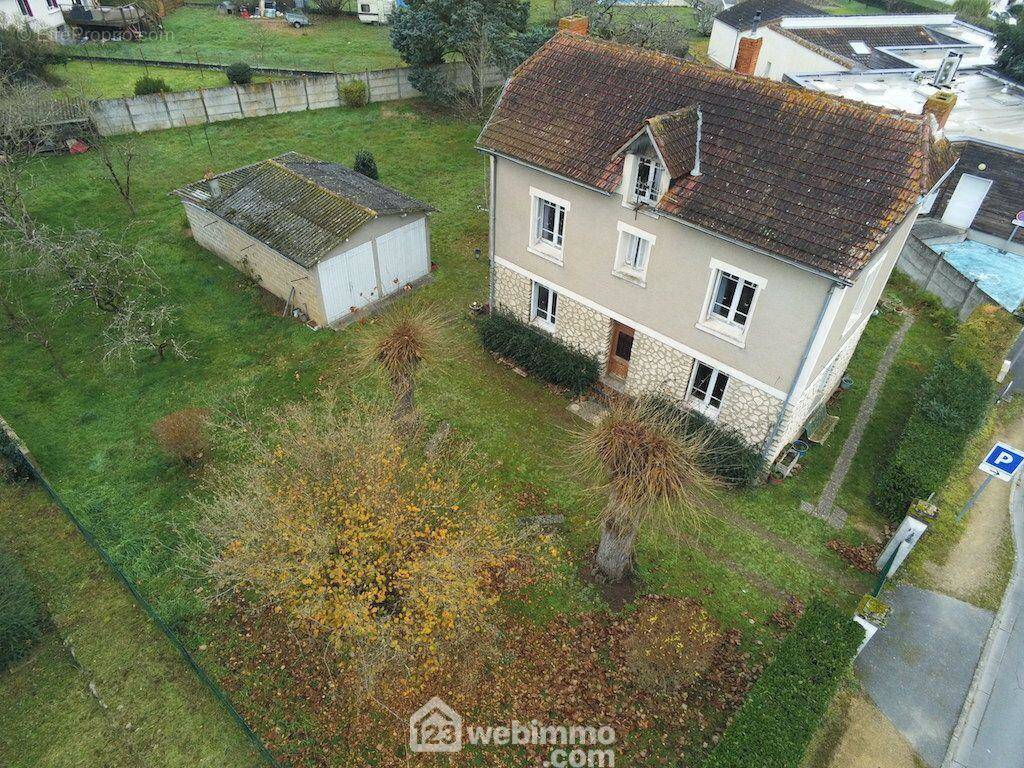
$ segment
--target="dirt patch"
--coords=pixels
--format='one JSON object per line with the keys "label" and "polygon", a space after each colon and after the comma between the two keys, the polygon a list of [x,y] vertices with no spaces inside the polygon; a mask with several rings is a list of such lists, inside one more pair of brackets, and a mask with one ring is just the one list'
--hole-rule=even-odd
{"label": "dirt patch", "polygon": [[[990,484],[969,512],[965,529],[944,563],[926,562],[921,564],[930,581],[929,587],[953,597],[974,603],[998,577],[1001,560],[998,554],[1011,535],[1009,513],[1010,484],[996,481]],[[998,430],[996,439],[1018,446],[1024,444],[1024,418],[1020,418]],[[979,472],[972,479],[972,488],[976,489],[981,481]]]}
{"label": "dirt patch", "polygon": [[909,744],[889,721],[863,693],[856,693],[850,698],[841,725],[841,732],[831,757],[819,762],[813,762],[808,768],[922,768],[923,764]]}

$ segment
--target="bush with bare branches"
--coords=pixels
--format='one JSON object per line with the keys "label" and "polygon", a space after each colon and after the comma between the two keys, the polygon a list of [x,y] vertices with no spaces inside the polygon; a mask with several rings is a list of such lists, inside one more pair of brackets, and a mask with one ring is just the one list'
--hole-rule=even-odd
{"label": "bush with bare branches", "polygon": [[155,421],[152,427],[153,436],[162,452],[180,464],[192,467],[200,465],[208,456],[210,448],[210,442],[208,434],[209,412],[205,409],[189,407],[168,414]]}
{"label": "bush with bare branches", "polygon": [[489,615],[497,599],[493,582],[499,569],[513,559],[513,540],[498,522],[494,499],[474,484],[474,464],[468,452],[450,444],[443,453],[427,458],[417,437],[397,437],[388,404],[357,402],[343,411],[332,401],[291,406],[276,417],[269,434],[247,427],[249,461],[211,473],[209,498],[201,504],[196,537],[188,553],[224,594],[252,594],[257,605],[284,614],[295,628],[311,632],[368,693],[374,690],[384,676],[431,668],[457,654],[490,625]]}

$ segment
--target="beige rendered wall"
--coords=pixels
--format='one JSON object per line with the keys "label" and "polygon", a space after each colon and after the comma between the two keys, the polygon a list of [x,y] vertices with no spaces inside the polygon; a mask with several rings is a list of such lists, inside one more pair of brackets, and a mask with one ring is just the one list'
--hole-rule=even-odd
{"label": "beige rendered wall", "polygon": [[326,321],[315,270],[308,270],[292,261],[218,217],[191,203],[183,202],[194,240],[205,248],[215,253],[237,269],[242,269],[242,257],[246,259],[252,271],[259,275],[260,286],[286,301],[293,286],[297,294],[292,302],[307,314],[319,326]]}
{"label": "beige rendered wall", "polygon": [[785,76],[791,74],[825,73],[847,71],[847,67],[815,52],[794,40],[777,32],[770,27],[764,27],[758,34],[764,39],[755,71],[756,75],[779,81]]}
{"label": "beige rendered wall", "polygon": [[[845,349],[852,340],[855,345],[861,334],[867,320],[874,309],[897,262],[917,217],[918,211],[916,207],[893,232],[888,240],[860,274],[855,282],[843,291],[842,299],[835,317],[827,331],[826,339],[819,355],[813,363],[809,378],[817,377],[840,349]],[[859,319],[852,326],[847,327],[859,299],[865,290],[868,290],[867,299]],[[875,278],[869,282],[869,272],[876,263],[880,263]]]}
{"label": "beige rendered wall", "polygon": [[[637,213],[623,206],[621,195],[608,196],[499,157],[496,163],[495,257],[506,260],[555,287],[573,291],[632,322],[673,339],[707,362],[742,372],[772,391],[789,392],[810,336],[822,309],[830,281],[826,278],[689,227],[666,217]],[[757,299],[743,348],[697,328],[712,275],[712,258],[758,276],[765,281]],[[564,259],[561,266],[528,250],[532,220],[530,187],[569,201],[571,205],[565,221]],[[611,274],[618,241],[617,224],[621,221],[656,236],[644,288]]]}
{"label": "beige rendered wall", "polygon": [[708,49],[708,57],[714,62],[725,69],[732,69],[739,36],[739,32],[730,26],[716,19],[713,23]]}

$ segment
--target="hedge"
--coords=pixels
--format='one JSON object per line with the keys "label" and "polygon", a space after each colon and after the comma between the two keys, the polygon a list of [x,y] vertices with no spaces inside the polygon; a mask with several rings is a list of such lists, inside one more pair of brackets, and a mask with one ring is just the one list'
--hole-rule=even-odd
{"label": "hedge", "polygon": [[32,646],[41,637],[41,612],[33,594],[27,578],[22,568],[10,553],[0,550],[0,671],[21,660],[28,654]]}
{"label": "hedge", "polygon": [[923,498],[940,489],[959,460],[970,438],[983,421],[993,394],[993,383],[981,362],[975,360],[957,361],[955,343],[950,351],[938,361],[922,385],[914,408],[889,462],[879,475],[873,494],[873,501],[877,510],[895,521],[901,518],[914,498]]}
{"label": "hedge", "polygon": [[754,485],[763,469],[763,458],[760,452],[749,444],[738,432],[718,424],[697,411],[681,408],[674,402],[664,397],[657,397],[652,399],[656,407],[668,410],[679,425],[681,433],[685,436],[700,432],[709,436],[709,448],[700,456],[703,469],[731,486],[745,487]]}
{"label": "hedge", "polygon": [[483,346],[503,357],[508,358],[532,375],[569,390],[572,394],[580,394],[596,383],[600,375],[600,366],[596,359],[562,343],[542,331],[503,313],[493,313],[478,322],[478,330]]}
{"label": "hedge", "polygon": [[836,607],[817,598],[811,602],[791,633],[785,640],[772,663],[763,672],[716,747],[705,762],[703,768],[799,768],[808,745],[818,728],[864,636],[863,629]]}

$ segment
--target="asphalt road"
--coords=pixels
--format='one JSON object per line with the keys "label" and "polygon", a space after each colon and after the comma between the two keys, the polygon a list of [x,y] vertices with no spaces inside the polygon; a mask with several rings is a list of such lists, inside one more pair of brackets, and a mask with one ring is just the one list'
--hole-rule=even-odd
{"label": "asphalt road", "polygon": [[1010,352],[1008,359],[1011,360],[1011,365],[1003,386],[1008,386],[1008,391],[1004,392],[1006,396],[1015,393],[1024,391],[1024,332],[1017,339]]}

